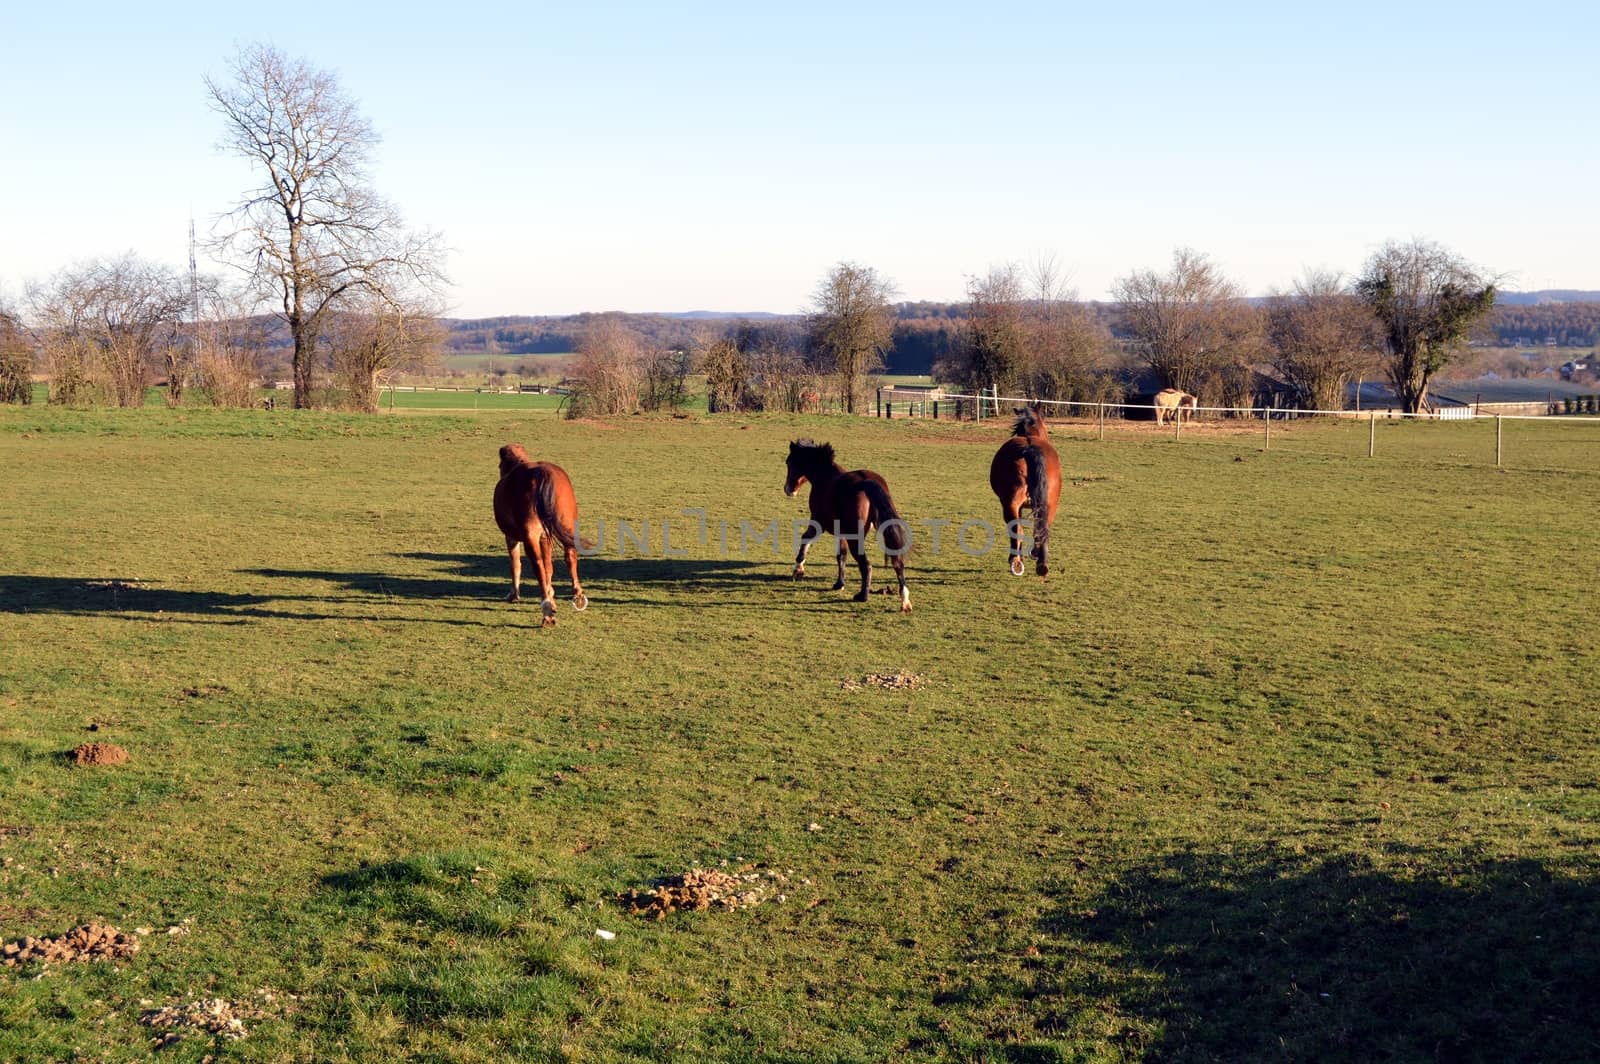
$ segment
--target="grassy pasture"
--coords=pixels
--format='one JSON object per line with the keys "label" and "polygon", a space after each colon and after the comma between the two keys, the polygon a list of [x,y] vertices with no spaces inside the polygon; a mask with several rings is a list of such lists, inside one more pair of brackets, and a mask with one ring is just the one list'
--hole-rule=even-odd
{"label": "grassy pasture", "polygon": [[[57,933],[92,918],[158,930],[129,962],[0,974],[0,1059],[145,1059],[152,1041],[140,1005],[277,988],[301,1000],[235,1044],[189,1034],[163,1060],[711,1059],[1586,1059],[1600,1049],[1600,739],[1592,557],[1595,437],[1519,422],[1523,442],[1554,458],[1495,471],[1482,424],[1379,425],[1378,458],[1365,459],[1366,426],[1295,424],[1272,436],[1203,425],[1178,444],[1152,426],[1060,427],[1066,485],[1049,580],[1006,576],[1003,558],[930,547],[922,519],[996,520],[985,477],[998,426],[837,418],[646,419],[575,423],[515,412],[385,414],[0,409],[0,939]],[[790,582],[786,551],[718,549],[715,521],[800,519],[803,504],[780,494],[785,441],[801,434],[834,441],[845,464],[883,471],[914,530],[911,615],[830,592],[829,539],[814,549],[807,581]],[[570,470],[586,519],[654,521],[670,519],[676,558],[605,555],[582,563],[590,606],[543,630],[536,602],[506,606],[507,567],[487,510],[497,446],[512,438]],[[613,896],[657,876],[723,860],[792,870],[785,903],[649,922],[620,912]],[[132,761],[115,769],[70,768],[60,754],[91,737],[127,747]],[[845,681],[901,669],[926,677],[917,690],[842,690]],[[683,507],[704,507],[714,524],[703,546]]]}

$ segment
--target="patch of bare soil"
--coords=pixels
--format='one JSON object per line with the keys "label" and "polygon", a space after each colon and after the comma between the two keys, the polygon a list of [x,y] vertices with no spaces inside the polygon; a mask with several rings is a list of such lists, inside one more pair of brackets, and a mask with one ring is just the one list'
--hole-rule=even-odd
{"label": "patch of bare soil", "polygon": [[[244,1039],[248,1033],[247,1023],[266,1019],[292,1009],[297,997],[262,988],[251,999],[232,1001],[222,998],[198,998],[182,1004],[147,1008],[140,1014],[139,1023],[163,1032],[152,1044],[155,1049],[164,1048],[181,1040],[185,1033],[201,1032],[229,1041]],[[141,1005],[151,1005],[149,1001],[142,1001]]]}
{"label": "patch of bare soil", "polygon": [[113,926],[92,922],[55,937],[39,938],[28,936],[0,946],[0,962],[9,967],[21,967],[35,963],[43,964],[116,960],[129,958],[140,949],[138,936],[121,932]]}
{"label": "patch of bare soil", "polygon": [[769,900],[784,902],[787,895],[781,892],[788,882],[786,875],[772,870],[745,870],[730,872],[714,869],[696,868],[684,873],[660,878],[644,888],[629,889],[618,896],[631,915],[644,915],[662,921],[670,913],[681,911],[730,910],[749,909]]}
{"label": "patch of bare soil", "polygon": [[901,671],[893,673],[880,673],[868,674],[859,680],[847,679],[842,682],[841,689],[847,691],[860,691],[868,688],[889,689],[917,689],[927,681],[925,676],[909,672]]}
{"label": "patch of bare soil", "polygon": [[103,742],[93,742],[80,745],[71,752],[74,764],[81,766],[104,766],[121,764],[130,760],[127,751],[117,745]]}

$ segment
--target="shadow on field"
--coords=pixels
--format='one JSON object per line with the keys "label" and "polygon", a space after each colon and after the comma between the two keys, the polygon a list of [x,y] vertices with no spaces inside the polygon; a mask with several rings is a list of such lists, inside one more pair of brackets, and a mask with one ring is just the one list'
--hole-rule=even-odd
{"label": "shadow on field", "polygon": [[[1064,907],[1044,921],[1054,939],[1107,944],[1116,951],[1112,976],[1092,993],[1125,1014],[1143,1017],[1157,1034],[1152,1054],[1163,1059],[1318,1059],[1581,1060],[1600,1056],[1600,884],[1591,863],[1567,873],[1530,859],[1457,868],[1449,881],[1398,876],[1358,858],[1312,859],[1181,854],[1122,877],[1102,897],[1072,911]],[[1079,985],[1050,988],[1080,999],[1085,988]],[[1419,854],[1417,863],[1439,861],[1438,856]]]}
{"label": "shadow on field", "polygon": [[[773,564],[745,560],[684,558],[622,558],[594,556],[580,559],[580,578],[595,601],[624,601],[609,593],[608,584],[670,585],[674,591],[716,590],[732,586],[743,586],[766,580]],[[509,562],[504,552],[492,554],[448,554],[413,552],[396,556],[448,565],[457,574],[479,580],[488,578],[509,584]],[[567,569],[558,549],[554,565],[554,577],[558,592],[566,587]],[[529,581],[529,570],[524,566],[524,585]],[[475,588],[481,592],[481,584],[473,584]]]}
{"label": "shadow on field", "polygon": [[401,575],[390,572],[319,570],[296,570],[276,568],[238,570],[249,575],[280,579],[316,580],[339,585],[345,590],[366,596],[391,597],[410,599],[438,599],[465,598],[481,600],[496,597],[496,588],[487,584],[481,579],[460,579],[449,577],[425,577]]}
{"label": "shadow on field", "polygon": [[[360,602],[384,593],[381,588],[360,583],[356,578],[385,582],[389,578],[378,574],[326,574],[264,569],[244,571],[255,575],[333,579],[370,594],[360,599],[327,595],[281,594],[181,590],[154,586],[132,579],[88,579],[72,577],[25,575],[0,575],[0,614],[46,613],[68,615],[126,614],[157,615],[174,620],[189,617],[215,617],[214,623],[237,624],[256,619],[313,620],[348,620],[361,615],[320,611],[297,604]],[[480,626],[488,622],[432,617],[395,617],[386,619],[424,621],[428,623]],[[483,597],[481,585],[470,585],[479,597]],[[538,627],[532,624],[510,627]]]}

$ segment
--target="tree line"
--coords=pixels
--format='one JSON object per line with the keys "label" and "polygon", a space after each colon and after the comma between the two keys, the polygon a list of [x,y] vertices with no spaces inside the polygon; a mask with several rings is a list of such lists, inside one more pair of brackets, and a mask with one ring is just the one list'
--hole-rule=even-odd
{"label": "tree line", "polygon": [[[868,266],[839,263],[818,283],[809,313],[795,321],[735,324],[678,352],[677,381],[696,366],[705,375],[709,408],[717,410],[806,410],[827,402],[846,412],[862,409],[870,376],[886,367],[888,355],[908,332],[927,347],[936,376],[967,390],[1059,401],[1111,402],[1171,386],[1199,396],[1205,404],[1249,408],[1265,401],[1307,409],[1342,409],[1348,384],[1359,376],[1383,375],[1406,411],[1426,411],[1433,377],[1466,349],[1469,336],[1494,307],[1496,284],[1487,273],[1438,243],[1414,240],[1388,243],[1371,256],[1354,278],[1316,269],[1264,300],[1248,299],[1211,259],[1191,249],[1178,249],[1167,269],[1136,269],[1114,282],[1114,302],[1103,308],[1076,300],[1054,258],[1002,265],[968,279],[966,303],[959,305],[893,305],[894,285]],[[662,405],[677,393],[655,390],[651,349],[619,319],[580,341],[577,410],[616,413]]]}

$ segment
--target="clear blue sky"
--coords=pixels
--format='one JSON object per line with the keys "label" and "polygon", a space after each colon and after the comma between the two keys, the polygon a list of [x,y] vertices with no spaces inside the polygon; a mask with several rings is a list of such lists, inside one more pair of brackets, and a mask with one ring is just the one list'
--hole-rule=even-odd
{"label": "clear blue sky", "polygon": [[1306,265],[1352,270],[1385,238],[1430,237],[1501,273],[1513,288],[1600,287],[1600,4],[1364,3],[1302,9],[1286,3],[1154,4],[317,4],[296,8],[160,3],[14,4],[0,35],[0,289],[8,295],[76,260],[129,250],[181,266],[191,210],[203,230],[251,181],[243,163],[215,151],[221,128],[202,85],[243,42],[264,41],[333,71],[383,135],[374,184],[416,225],[440,230],[451,247],[452,311],[459,316],[599,310],[799,310],[829,265],[846,258],[878,268],[910,299],[960,299],[966,278],[999,263],[1053,252],[1083,298],[1103,298],[1112,279],[1136,267],[1163,266],[1178,245],[1204,250],[1254,293],[1287,283]]}

